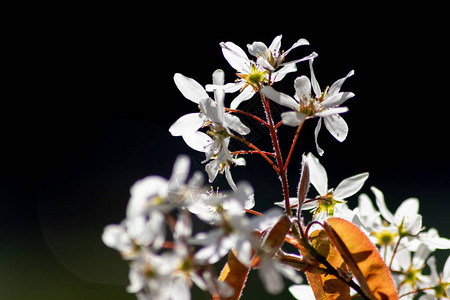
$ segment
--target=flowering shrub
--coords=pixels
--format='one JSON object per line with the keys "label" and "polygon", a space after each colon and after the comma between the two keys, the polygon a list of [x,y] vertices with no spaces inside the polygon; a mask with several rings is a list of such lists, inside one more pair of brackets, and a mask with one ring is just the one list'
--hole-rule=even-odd
{"label": "flowering shrub", "polygon": [[[256,269],[268,294],[279,294],[284,288],[284,277],[293,283],[288,289],[296,299],[349,299],[356,295],[364,299],[438,299],[450,297],[450,258],[446,261],[443,272],[439,273],[432,252],[437,249],[450,249],[450,240],[439,236],[436,229],[423,229],[418,199],[408,198],[392,213],[386,205],[383,193],[375,187],[371,187],[376,207],[367,194],[360,194],[357,208],[350,210],[346,199],[358,193],[368,178],[368,173],[357,174],[342,180],[334,189],[328,186],[327,172],[317,157],[325,153],[319,146],[317,138],[323,125],[332,136],[342,143],[346,138],[349,127],[342,116],[349,108],[341,106],[355,94],[341,91],[344,82],[354,75],[353,71],[322,90],[312,70],[316,52],[300,59],[287,57],[292,49],[310,44],[302,38],[285,51],[281,51],[281,36],[277,36],[268,47],[262,41],[247,45],[249,56],[242,48],[231,42],[220,43],[224,57],[237,72],[237,80],[226,84],[224,71],[216,70],[212,75],[212,83],[203,86],[194,79],[181,74],[174,74],[175,84],[183,96],[193,103],[194,112],[182,116],[168,129],[172,135],[182,137],[188,146],[205,154],[204,164],[209,182],[213,183],[217,176],[224,175],[231,189],[223,192],[206,185],[201,170],[190,175],[190,159],[182,154],[175,160],[171,177],[149,176],[133,184],[125,218],[121,223],[106,226],[102,238],[106,245],[119,251],[130,266],[128,292],[136,294],[138,299],[190,299],[190,290],[194,284],[214,299],[239,299],[250,271]],[[278,175],[283,192],[283,200],[275,203],[273,208],[263,212],[252,210],[256,202],[252,186],[246,182],[235,183],[232,174],[236,167],[246,166],[245,155],[259,155]],[[303,123],[317,121],[314,133],[317,155],[310,153],[302,156],[301,175],[296,195],[289,195],[287,170]],[[259,123],[265,128],[273,144],[273,149],[264,151],[250,141],[252,130],[240,118]],[[276,83],[286,78],[287,73],[296,72],[298,63],[309,63],[310,76],[297,76],[294,82],[295,95],[290,95],[277,90]],[[296,131],[287,153],[282,153],[277,132],[283,126],[295,127]],[[265,116],[259,116],[238,108],[245,101],[252,101],[252,105],[262,105]],[[231,139],[239,141],[243,149],[236,151],[228,150]],[[192,222],[199,219],[207,230],[194,232]],[[284,110],[278,116],[271,107],[275,102]],[[228,109],[225,99],[226,94],[232,94]],[[286,243],[293,246],[289,252],[282,246]]]}

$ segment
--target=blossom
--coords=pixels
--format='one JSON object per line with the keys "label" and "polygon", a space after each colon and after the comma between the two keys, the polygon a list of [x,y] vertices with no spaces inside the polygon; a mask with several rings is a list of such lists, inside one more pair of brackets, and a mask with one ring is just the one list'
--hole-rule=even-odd
{"label": "blossom", "polygon": [[164,213],[172,210],[174,206],[183,206],[188,204],[194,202],[199,190],[202,186],[203,182],[203,176],[197,172],[188,180],[190,169],[190,160],[188,156],[184,155],[179,155],[174,164],[171,176],[168,180],[160,176],[152,175],[139,180],[131,187],[130,192],[131,196],[127,205],[126,213],[127,217],[132,217],[145,214],[152,210],[158,210]]}
{"label": "blossom", "polygon": [[[320,195],[313,200],[315,210],[314,219],[320,221],[332,216],[345,218],[351,220],[355,214],[347,207],[345,199],[357,193],[362,187],[369,175],[367,172],[352,176],[341,181],[335,189],[328,189],[328,179],[326,171],[317,158],[310,152],[307,156],[307,160],[310,171],[310,181]],[[303,209],[311,209],[311,206],[304,205]]]}
{"label": "blossom", "polygon": [[[177,86],[186,98],[198,104],[200,109],[200,113],[190,113],[179,118],[169,129],[172,135],[177,136],[181,135],[187,144],[192,148],[199,151],[205,152],[206,157],[204,163],[209,162],[205,167],[210,182],[214,181],[218,173],[225,173],[227,181],[233,189],[237,188],[231,176],[230,167],[233,163],[240,166],[246,165],[243,158],[238,159],[233,157],[228,149],[229,144],[232,131],[245,135],[249,133],[250,129],[242,123],[238,117],[225,112],[224,101],[226,87],[223,85],[224,81],[224,75],[222,70],[216,70],[213,74],[214,100],[209,97],[203,87],[194,80],[179,74],[175,74],[174,79]],[[198,130],[208,125],[209,130],[204,133]]]}
{"label": "blossom", "polygon": [[202,152],[206,152],[210,145],[212,140],[211,136],[198,130],[208,124],[215,124],[216,128],[220,124],[223,129],[229,132],[230,129],[240,134],[244,135],[250,132],[249,128],[242,123],[237,116],[225,113],[224,106],[224,92],[227,88],[219,89],[217,86],[223,82],[224,75],[222,70],[216,70],[213,75],[213,83],[215,87],[215,100],[211,99],[204,88],[195,80],[178,73],[174,75],[174,80],[176,85],[182,94],[189,100],[199,105],[201,111],[196,113],[189,113],[181,117],[169,128],[169,132],[174,136],[182,136],[187,145],[195,150]]}
{"label": "blossom", "polygon": [[[262,89],[262,93],[267,97],[277,103],[293,110],[281,114],[283,124],[290,126],[298,126],[308,118],[319,117],[319,121],[315,130],[315,135],[316,147],[319,154],[323,156],[323,151],[318,145],[317,139],[321,128],[322,119],[324,120],[325,126],[330,133],[340,142],[345,141],[348,131],[348,127],[345,121],[339,114],[349,111],[346,107],[338,107],[343,103],[355,95],[351,92],[340,92],[341,87],[347,78],[354,74],[353,70],[348,73],[345,77],[338,80],[329,88],[322,92],[315,76],[312,65],[314,59],[310,59],[311,81],[308,77],[304,76],[297,77],[294,82],[295,93],[294,98],[288,95],[277,91],[272,86],[267,86]],[[311,87],[315,95],[314,97],[311,92]]]}
{"label": "blossom", "polygon": [[[296,71],[296,63],[318,56],[314,53],[306,57],[287,63],[283,63],[286,55],[293,49],[299,46],[308,44],[306,40],[302,39],[298,41],[287,51],[280,54],[279,47],[280,49],[281,36],[277,36],[268,49],[262,42],[256,42],[248,46],[249,52],[257,57],[256,63],[248,58],[244,50],[232,42],[224,42],[220,43],[224,57],[228,62],[238,73],[239,80],[236,84],[235,89],[241,91],[240,95],[235,98],[229,108],[236,109],[240,103],[249,99],[259,90],[261,89],[264,83],[281,81],[287,73]],[[282,67],[279,71],[274,71],[277,67]]]}
{"label": "blossom", "polygon": [[429,300],[446,298],[450,298],[450,255],[447,259],[444,265],[442,273],[437,273],[436,260],[434,255],[427,260],[427,263],[432,273],[429,276],[429,280],[428,285],[432,289],[423,289],[426,295],[422,295],[418,300]]}
{"label": "blossom", "polygon": [[298,47],[305,45],[309,45],[309,42],[305,39],[301,38],[291,46],[288,50],[280,52],[281,43],[282,35],[278,35],[280,36],[276,36],[268,48],[264,43],[260,42],[254,42],[252,45],[248,44],[247,46],[249,53],[257,58],[257,64],[265,69],[270,72],[274,71],[281,66],[285,67],[294,64],[302,60],[296,60],[284,63],[284,61],[289,52]]}
{"label": "blossom", "polygon": [[[392,269],[397,270],[393,274],[393,278],[398,288],[399,295],[410,293],[419,288],[427,287],[429,283],[429,277],[421,273],[426,265],[425,262],[431,251],[425,244],[422,244],[412,256],[410,251],[406,249],[402,249],[396,253],[395,258],[392,263]],[[409,295],[412,299],[412,294]]]}
{"label": "blossom", "polygon": [[165,220],[163,215],[159,210],[151,210],[147,218],[141,215],[125,219],[121,224],[113,224],[106,226],[103,232],[102,237],[103,242],[109,247],[115,249],[120,252],[123,258],[127,260],[134,259],[140,255],[144,248],[151,247],[157,250],[161,248],[165,240]]}
{"label": "blossom", "polygon": [[249,266],[253,255],[253,251],[258,248],[258,240],[255,234],[255,230],[261,230],[272,225],[276,218],[280,217],[280,211],[276,209],[270,210],[263,215],[250,218],[245,215],[247,207],[251,207],[255,204],[252,198],[253,190],[249,184],[243,182],[238,184],[237,189],[227,196],[213,197],[208,202],[205,198],[204,203],[191,206],[190,210],[195,213],[203,220],[210,223],[212,222],[217,228],[197,234],[191,242],[197,245],[203,246],[195,255],[196,260],[202,263],[215,263],[230,252],[231,249],[236,249],[236,258],[243,264]]}
{"label": "blossom", "polygon": [[190,290],[193,283],[203,290],[208,291],[211,295],[215,294],[230,295],[230,289],[227,284],[218,281],[209,270],[197,265],[193,258],[192,250],[188,242],[192,233],[192,225],[189,214],[182,212],[178,215],[173,234],[174,240],[173,249],[159,254],[149,251],[145,251],[141,257],[133,261],[130,265],[130,283],[127,289],[129,293],[136,293],[139,299],[186,299],[190,299]]}

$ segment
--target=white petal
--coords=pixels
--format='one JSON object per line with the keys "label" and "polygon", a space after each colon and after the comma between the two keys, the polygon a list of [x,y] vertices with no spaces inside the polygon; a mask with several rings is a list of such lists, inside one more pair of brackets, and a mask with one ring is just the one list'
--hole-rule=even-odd
{"label": "white petal", "polygon": [[281,276],[277,271],[275,267],[270,258],[261,259],[261,268],[258,273],[259,276],[267,292],[274,295],[280,293],[284,288],[284,284],[283,280]]}
{"label": "white petal", "polygon": [[302,38],[300,39],[295,43],[290,47],[292,48],[290,48],[284,52],[285,57],[291,50],[292,50],[300,46],[305,45],[309,45],[309,42],[305,39]]}
{"label": "white petal", "polygon": [[336,188],[333,194],[333,197],[338,200],[342,200],[347,198],[353,195],[359,191],[362,187],[367,179],[369,175],[369,173],[365,172],[367,173],[362,173],[348,178],[339,183],[339,184]]}
{"label": "white petal", "polygon": [[269,50],[272,52],[279,52],[281,45],[281,43],[282,35],[277,35],[273,40],[270,46],[269,45]]}
{"label": "white petal", "polygon": [[340,92],[340,89],[343,84],[347,78],[353,75],[354,75],[354,71],[352,69],[345,77],[338,80],[330,87],[328,91],[328,95],[332,96]]}
{"label": "white petal", "polygon": [[379,210],[384,219],[392,224],[395,224],[394,216],[392,214],[388,209],[386,205],[383,193],[378,189],[374,187],[371,187],[371,189],[374,194],[376,199],[376,203]]}
{"label": "white petal", "polygon": [[195,132],[188,134],[182,135],[183,139],[188,146],[197,151],[204,152],[206,152],[208,148],[213,142],[211,138],[211,137],[204,133],[199,131],[195,131]]}
{"label": "white petal", "polygon": [[332,115],[344,113],[348,111],[348,108],[346,107],[336,107],[332,108],[329,108],[323,111],[319,112],[314,115],[317,117],[324,117]]}
{"label": "white petal", "polygon": [[224,85],[225,79],[224,71],[220,69],[218,69],[214,71],[212,76],[213,84],[216,85]]}
{"label": "white petal", "polygon": [[317,151],[320,156],[321,156],[325,153],[324,152],[319,146],[318,143],[318,137],[321,127],[322,122],[322,118],[319,118],[319,120],[317,124],[314,132],[315,138],[315,142]]}
{"label": "white petal", "polygon": [[278,82],[282,80],[286,75],[286,74],[291,73],[297,71],[297,68],[295,64],[289,64],[285,65],[280,69],[277,71],[273,72],[273,73],[272,77],[274,82]]}
{"label": "white petal", "polygon": [[347,100],[355,96],[355,94],[351,92],[341,92],[343,93],[339,93],[330,97],[326,97],[326,98],[322,103],[323,107],[328,108],[329,108],[341,105],[343,103]]}
{"label": "white petal", "polygon": [[[402,217],[406,216],[410,216],[418,214],[419,210],[419,200],[416,198],[409,198],[405,200],[404,200],[397,209],[394,215],[394,217],[397,222],[401,221]],[[396,223],[399,224],[401,223]]]}
{"label": "white petal", "polygon": [[294,285],[290,287],[289,286],[289,290],[294,297],[299,300],[314,300],[316,299],[313,291],[310,285]]}
{"label": "white petal", "polygon": [[252,44],[247,44],[247,47],[250,54],[254,56],[258,56],[262,54],[264,55],[265,54],[267,50],[267,46],[263,43],[257,41]]}
{"label": "white petal", "polygon": [[450,282],[450,257],[449,255],[444,265],[443,270],[443,278],[442,278],[444,282]]}
{"label": "white petal", "polygon": [[311,153],[310,152],[307,156],[307,160],[310,171],[310,181],[311,183],[315,188],[319,194],[320,195],[325,195],[328,191],[328,183],[327,174],[325,169],[320,163],[318,159]]}
{"label": "white petal", "polygon": [[191,298],[190,288],[186,280],[185,280],[181,277],[179,277],[174,280],[172,280],[171,299],[175,300],[190,300]]}
{"label": "white petal", "polygon": [[187,178],[190,172],[190,158],[186,155],[178,155],[178,156],[174,164],[171,176],[169,182],[169,191],[173,191],[178,190],[180,186],[184,185]]}
{"label": "white petal", "polygon": [[307,117],[307,116],[302,113],[293,111],[288,111],[290,112],[285,112],[281,114],[281,116],[283,124],[290,126],[296,127],[300,125]]}
{"label": "white petal", "polygon": [[313,63],[314,59],[311,59],[309,62],[310,69],[311,73],[311,83],[313,88],[314,94],[315,92],[316,97],[320,97],[322,95],[320,87],[318,82],[315,76],[315,74],[313,68]]}
{"label": "white petal", "polygon": [[197,131],[199,128],[203,126],[204,122],[204,121],[200,113],[191,113],[184,115],[177,120],[169,129],[169,131],[172,135],[173,136],[180,136]]}
{"label": "white petal", "polygon": [[218,173],[220,165],[217,160],[213,160],[205,166],[205,171],[207,172],[210,184],[211,183],[215,180],[215,179]]}
{"label": "white petal", "polygon": [[294,89],[295,87],[297,97],[300,99],[303,97],[307,97],[308,100],[311,96],[311,83],[308,77],[304,76],[299,76],[301,77],[297,77],[294,82]]}
{"label": "white petal", "polygon": [[348,126],[344,119],[338,114],[332,114],[334,115],[330,115],[323,118],[325,126],[328,130],[339,142],[343,142],[346,138],[348,133]]}
{"label": "white petal", "polygon": [[242,135],[245,135],[250,133],[250,129],[240,121],[240,120],[237,116],[229,114],[225,114],[224,117],[224,125],[231,129],[232,130]]}
{"label": "white petal", "polygon": [[231,42],[222,43],[219,44],[222,48],[222,51],[225,58],[232,67],[239,72],[243,73],[247,73],[250,71],[251,67],[250,62],[247,56],[243,50],[238,46]]}
{"label": "white petal", "polygon": [[262,92],[265,96],[277,103],[284,106],[291,108],[291,109],[296,110],[299,108],[299,103],[293,98],[292,97],[285,94],[277,91],[271,87],[270,86],[267,86],[263,87]]}
{"label": "white petal", "polygon": [[174,76],[174,80],[176,85],[180,91],[183,95],[185,97],[195,103],[199,103],[200,100],[204,98],[208,98],[209,97],[205,90],[198,82],[191,78],[185,76],[177,72]]}
{"label": "white petal", "polygon": [[[248,100],[252,97],[255,93],[252,87],[250,86],[248,86],[231,102],[230,107],[232,109],[237,109],[237,108],[241,102]],[[243,85],[242,86],[243,88]]]}
{"label": "white petal", "polygon": [[318,54],[314,52],[309,55],[303,58],[287,62],[281,64],[281,66],[283,66],[291,64],[295,64],[299,62],[301,62],[307,60],[311,60],[317,57],[318,55]]}
{"label": "white petal", "polygon": [[120,225],[112,224],[114,225],[110,225],[106,226],[104,230],[102,235],[102,239],[105,245],[109,246],[108,247],[116,249],[120,251],[125,251],[128,247],[126,246],[127,244],[131,246],[131,244],[132,244],[124,227]]}
{"label": "white petal", "polygon": [[223,117],[223,111],[221,113],[219,110],[216,102],[210,98],[205,98],[200,100],[199,105],[202,112],[205,117],[210,121],[214,123],[217,123],[221,124],[223,119],[221,121],[221,117]]}
{"label": "white petal", "polygon": [[234,191],[237,190],[236,184],[235,184],[231,174],[230,169],[229,167],[225,167],[225,176],[227,181],[230,186]]}
{"label": "white petal", "polygon": [[142,214],[150,207],[151,203],[149,203],[153,198],[158,197],[165,198],[167,195],[168,182],[166,179],[159,176],[149,176],[139,180],[131,187],[130,192],[131,196],[129,201],[127,205],[126,213],[127,217],[130,217]]}

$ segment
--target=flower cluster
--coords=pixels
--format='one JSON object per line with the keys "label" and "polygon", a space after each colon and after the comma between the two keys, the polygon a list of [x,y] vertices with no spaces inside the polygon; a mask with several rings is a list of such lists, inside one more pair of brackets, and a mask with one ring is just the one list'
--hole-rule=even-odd
{"label": "flower cluster", "polygon": [[[332,136],[342,143],[347,138],[348,126],[342,116],[349,108],[341,106],[355,94],[340,91],[346,80],[354,74],[353,70],[322,91],[312,65],[318,55],[314,52],[302,58],[286,59],[293,49],[310,44],[301,38],[287,50],[281,51],[281,36],[276,36],[268,48],[262,41],[246,45],[248,53],[232,42],[220,43],[223,56],[236,71],[236,81],[226,83],[224,70],[216,70],[212,75],[212,82],[203,86],[194,79],[178,73],[174,75],[175,85],[185,98],[196,104],[193,112],[180,117],[168,130],[174,137],[182,137],[188,146],[204,155],[202,162],[210,185],[219,176],[224,175],[231,189],[227,191],[220,191],[205,183],[203,172],[197,171],[191,175],[190,159],[182,154],[175,160],[171,177],[150,176],[138,181],[132,186],[125,219],[119,224],[107,225],[101,238],[106,245],[117,250],[130,265],[128,291],[141,299],[190,299],[192,286],[196,285],[213,299],[239,299],[249,272],[255,268],[268,294],[279,294],[284,288],[284,277],[295,283],[288,289],[296,299],[350,298],[351,293],[366,299],[399,298],[441,299],[450,296],[450,259],[445,264],[443,273],[438,273],[432,252],[438,249],[450,249],[450,240],[439,236],[435,228],[424,230],[417,198],[406,199],[392,215],[381,191],[372,186],[377,210],[367,194],[360,194],[357,206],[352,209],[346,202],[361,190],[370,173],[364,172],[344,179],[334,188],[328,187],[328,174],[314,153],[303,155],[297,195],[290,195],[287,170],[302,126],[307,120],[318,119],[314,133],[317,152],[320,157],[325,151],[318,146],[318,136],[323,123]],[[245,155],[259,155],[273,168],[281,183],[283,200],[274,203],[274,207],[263,213],[253,210],[256,202],[252,185],[247,182],[235,182],[232,175],[236,166],[246,166]],[[264,126],[274,148],[264,151],[247,139],[253,133],[246,123],[249,118]],[[309,62],[310,76],[300,75],[293,80],[295,94],[291,96],[277,90],[276,84],[298,70],[296,64]],[[280,128],[297,128],[287,155],[283,155],[277,133]],[[243,101],[254,101],[249,105],[262,105],[265,115],[259,116],[238,108]],[[271,103],[276,103],[286,110],[274,119]],[[353,231],[355,241],[349,242],[342,227]],[[243,146],[238,151],[229,147],[233,139]],[[302,273],[307,277],[310,285],[302,284]],[[376,281],[386,281],[382,291]],[[360,257],[362,244],[367,255]],[[375,270],[366,265],[383,266]],[[217,265],[223,265],[221,273],[217,272]],[[293,246],[286,251],[285,242]],[[393,278],[386,278],[386,269]],[[227,93],[233,100],[226,101]],[[328,287],[332,279],[333,289]]]}

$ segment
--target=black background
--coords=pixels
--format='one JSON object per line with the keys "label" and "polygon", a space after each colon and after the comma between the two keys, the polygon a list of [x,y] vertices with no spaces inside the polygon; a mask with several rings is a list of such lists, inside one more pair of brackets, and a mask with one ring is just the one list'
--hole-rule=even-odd
{"label": "black background", "polygon": [[[276,35],[283,34],[282,49],[287,49],[300,38],[307,38],[311,45],[298,48],[289,55],[291,59],[302,57],[314,51],[320,55],[314,62],[316,75],[323,88],[355,69],[355,75],[347,80],[342,90],[354,92],[357,96],[346,103],[350,111],[343,116],[350,128],[347,140],[342,144],[333,139],[323,127],[319,141],[326,154],[321,160],[329,174],[330,187],[336,186],[342,179],[369,170],[370,176],[362,191],[372,196],[369,186],[376,186],[385,193],[387,205],[393,211],[407,197],[419,197],[425,226],[438,228],[442,236],[450,237],[448,191],[450,161],[447,148],[449,99],[447,93],[448,47],[442,7],[432,5],[424,6],[392,7],[382,3],[331,6],[320,4],[244,3],[231,2],[205,5],[165,3],[155,6],[81,6],[15,7],[10,9],[2,48],[8,53],[3,56],[4,70],[3,95],[1,103],[0,218],[0,299],[134,299],[126,293],[127,267],[116,252],[104,246],[100,238],[104,225],[122,221],[131,185],[137,180],[151,174],[170,176],[172,164],[178,153],[188,153],[193,159],[193,169],[201,169],[203,155],[189,149],[180,138],[171,137],[167,129],[181,115],[197,110],[196,105],[183,98],[173,83],[173,73],[180,72],[204,85],[211,82],[211,74],[217,67],[225,70],[227,82],[235,80],[234,71],[222,56],[218,42],[232,41],[245,49],[246,44],[261,40],[268,45]],[[273,171],[258,157],[247,157],[247,167],[233,169],[234,180],[248,179],[256,189],[256,209],[265,210],[281,198],[281,189]],[[315,151],[313,133],[316,121],[312,120],[303,127],[290,168],[291,192],[295,192],[301,153]],[[277,88],[291,95],[294,91],[292,83],[296,76],[309,74],[308,64],[300,63],[296,74],[289,74]],[[282,127],[279,131],[282,149],[287,152],[295,129]],[[270,146],[261,128],[256,128],[254,143],[269,151]],[[248,298],[261,288],[256,279],[248,283]],[[437,263],[442,266],[449,252],[440,251]],[[258,113],[256,106],[246,103],[243,107]],[[246,118],[241,119],[253,129],[256,125]],[[349,203],[352,208],[357,202],[354,196]],[[225,186],[223,178],[218,178],[218,185]]]}

